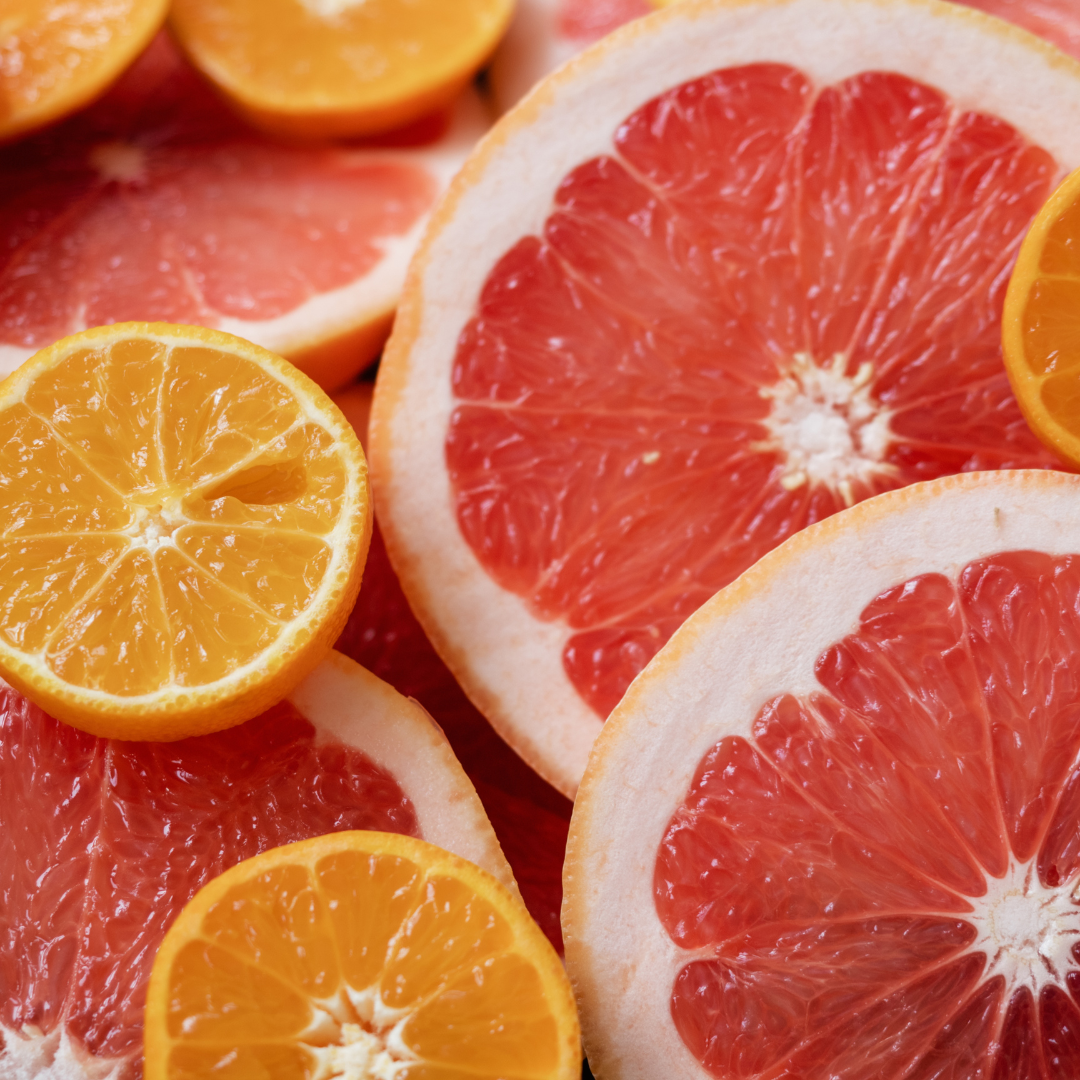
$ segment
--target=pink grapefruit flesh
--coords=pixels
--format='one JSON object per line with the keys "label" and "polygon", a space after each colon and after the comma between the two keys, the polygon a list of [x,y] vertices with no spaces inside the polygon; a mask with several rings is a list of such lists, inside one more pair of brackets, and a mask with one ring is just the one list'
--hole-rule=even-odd
{"label": "pink grapefruit flesh", "polygon": [[900,75],[872,71],[823,88],[789,65],[758,64],[723,70],[676,87],[633,112],[614,134],[614,152],[585,162],[564,178],[540,233],[523,237],[493,268],[457,348],[452,377],[456,408],[445,440],[459,528],[487,573],[545,620],[565,620],[573,630],[562,659],[572,684],[600,717],[611,711],[632,679],[688,614],[784,538],[854,502],[890,488],[956,471],[1058,465],[1023,423],[1000,362],[1001,302],[1015,248],[1060,171],[1048,154],[993,116],[959,108],[940,92]]}

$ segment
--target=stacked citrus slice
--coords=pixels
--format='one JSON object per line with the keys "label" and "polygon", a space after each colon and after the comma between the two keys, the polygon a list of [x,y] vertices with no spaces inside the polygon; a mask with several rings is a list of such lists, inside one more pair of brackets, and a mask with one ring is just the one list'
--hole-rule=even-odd
{"label": "stacked citrus slice", "polygon": [[1018,28],[953,5],[796,0],[784,5],[688,0],[625,26],[567,65],[501,121],[456,179],[416,259],[376,388],[371,445],[376,499],[390,553],[414,609],[470,695],[517,750],[565,793],[573,792],[602,721],[646,662],[691,612],[788,535],[868,496],[922,479],[979,469],[1058,466],[1025,425],[1001,365],[1000,314],[1008,274],[1024,231],[1080,147],[1080,66]]}
{"label": "stacked citrus slice", "polygon": [[89,103],[106,90],[145,47],[166,18],[167,0],[7,0],[0,16],[0,143],[47,125]]}
{"label": "stacked citrus slice", "polygon": [[1059,473],[1022,471],[951,477],[883,495],[792,537],[704,606],[654,659],[609,720],[598,743],[576,803],[565,872],[564,932],[590,1060],[607,1080],[662,1076],[720,1080],[778,1077],[1071,1077],[1080,1073],[1080,849],[1080,725],[1077,708],[1080,643],[1080,479]]}
{"label": "stacked citrus slice", "polygon": [[288,698],[261,716],[224,732],[167,744],[99,740],[53,720],[12,690],[0,688],[0,828],[6,840],[0,856],[6,943],[1,953],[0,1070],[33,1077],[52,1063],[64,1077],[136,1076],[141,1069],[143,1005],[155,953],[169,925],[199,888],[232,865],[273,847],[340,830],[372,829],[418,837],[476,863],[513,892],[515,883],[474,791],[439,729],[423,710],[353,662],[333,652]]}
{"label": "stacked citrus slice", "polygon": [[365,456],[352,430],[323,392],[291,365],[259,347],[216,331],[162,324],[116,324],[70,337],[43,351],[0,385],[0,674],[59,718],[105,737],[171,739],[221,729],[263,711],[291,690],[330,649],[355,600],[371,532]]}
{"label": "stacked citrus slice", "polygon": [[518,899],[489,874],[445,851],[409,837],[373,832],[343,832],[276,849],[240,864],[212,882],[193,898],[169,931],[156,960],[147,998],[146,1074],[149,1079],[268,1075],[283,1079],[338,1076],[574,1080],[580,1075],[580,1046],[574,1002],[558,957]]}

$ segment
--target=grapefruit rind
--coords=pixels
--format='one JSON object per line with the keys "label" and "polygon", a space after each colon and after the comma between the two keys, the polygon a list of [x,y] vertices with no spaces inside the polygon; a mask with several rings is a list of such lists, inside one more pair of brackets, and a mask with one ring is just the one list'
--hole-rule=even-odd
{"label": "grapefruit rind", "polygon": [[370,428],[373,486],[389,553],[412,606],[435,646],[470,696],[508,743],[554,786],[572,798],[602,722],[578,694],[563,668],[562,653],[572,631],[565,621],[542,621],[519,598],[495,584],[461,535],[445,457],[445,440],[455,403],[450,375],[460,334],[471,317],[488,273],[498,258],[526,234],[539,232],[562,178],[582,161],[613,150],[612,135],[633,108],[666,89],[725,66],[763,61],[789,63],[823,86],[872,68],[898,72],[938,87],[959,105],[994,113],[1052,154],[1067,169],[1080,164],[1080,65],[1026,31],[968,9],[934,0],[686,0],[618,29],[542,82],[492,129],[459,173],[432,219],[408,275],[395,326],[380,367]]}
{"label": "grapefruit rind", "polygon": [[243,357],[289,388],[308,420],[331,433],[347,478],[338,520],[325,539],[332,553],[321,582],[306,609],[289,623],[270,647],[220,680],[188,688],[171,684],[152,693],[124,697],[66,682],[49,670],[39,657],[30,656],[0,639],[0,677],[52,715],[98,737],[167,741],[222,730],[261,713],[289,694],[329,652],[346,622],[359,590],[372,528],[372,512],[365,457],[351,426],[315,383],[281,357],[230,334],[204,328],[155,323],[119,323],[78,333],[40,351],[0,384],[0,409],[19,401],[36,378],[79,350],[125,338],[145,337],[169,346],[211,347]]}
{"label": "grapefruit rind", "polygon": [[[156,956],[147,994],[145,1038],[145,1074],[149,1080],[161,1080],[173,1074],[169,1066],[169,1049],[183,1041],[169,1037],[169,1028],[177,1023],[171,1016],[169,974],[180,950],[193,940],[205,940],[202,921],[209,910],[224,900],[232,888],[279,867],[302,865],[314,875],[318,861],[342,852],[356,852],[402,858],[419,866],[428,878],[439,876],[454,879],[493,906],[513,933],[512,944],[507,950],[525,959],[538,976],[544,999],[557,1023],[558,1066],[548,1074],[552,1080],[570,1080],[580,1072],[580,1040],[575,1005],[559,958],[516,894],[475,864],[425,841],[398,834],[356,831],[335,833],[276,848],[234,866],[205,885],[185,907],[168,932]],[[446,945],[448,960],[460,963],[450,944]],[[439,959],[432,955],[427,962],[437,964]]]}
{"label": "grapefruit rind", "polygon": [[1006,295],[1002,320],[1002,340],[1006,371],[1018,403],[1029,425],[1042,442],[1075,467],[1080,467],[1080,416],[1069,417],[1075,424],[1071,428],[1049,409],[1043,400],[1041,390],[1049,372],[1036,369],[1029,358],[1025,335],[1027,309],[1032,290],[1043,276],[1041,261],[1050,234],[1059,221],[1080,199],[1080,168],[1070,174],[1053,193],[1033,222],[1022,244]]}
{"label": "grapefruit rind", "polygon": [[1054,555],[1075,553],[1080,532],[1080,478],[1057,472],[1021,471],[960,474],[882,494],[800,532],[769,553],[691,616],[634,682],[599,736],[575,804],[564,867],[563,928],[567,963],[579,1005],[588,1056],[604,1076],[628,1080],[659,1075],[700,1078],[703,1069],[684,1044],[672,1022],[670,997],[677,973],[693,955],[675,946],[656,915],[653,868],[661,840],[704,755],[725,735],[749,736],[760,706],[783,692],[799,696],[820,690],[814,665],[824,649],[858,627],[861,611],[878,594],[917,575],[936,572],[954,577],[971,561],[1005,550],[1034,550]]}

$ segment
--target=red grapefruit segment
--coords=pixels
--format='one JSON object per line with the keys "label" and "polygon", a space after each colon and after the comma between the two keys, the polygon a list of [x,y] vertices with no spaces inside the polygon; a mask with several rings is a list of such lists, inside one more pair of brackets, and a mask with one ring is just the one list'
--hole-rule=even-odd
{"label": "red grapefruit segment", "polygon": [[[1061,474],[990,473],[889,494],[794,538],[702,608],[646,671],[605,732],[573,823],[567,869],[567,955],[592,1020],[601,1059],[620,1061],[611,1076],[648,1075],[642,1045],[613,1053],[611,1039],[624,1016],[644,1005],[641,980],[659,978],[669,986],[669,1013],[640,1035],[671,1053],[668,1022],[688,1054],[672,1075],[726,1078],[826,1075],[838,1078],[960,1075],[1004,1077],[1070,1076],[1080,1065],[1080,902],[1077,898],[1080,754],[1073,674],[1080,645],[1080,557],[1073,552],[1080,483]],[[623,932],[644,943],[624,993],[633,1005],[615,1009],[597,977],[617,983],[624,960],[606,952]],[[638,786],[643,775],[655,776],[660,793],[635,794],[649,809],[627,810],[610,784]],[[670,807],[649,880],[636,868],[665,804]],[[720,736],[680,787],[709,728]],[[832,597],[832,610],[817,612],[800,606],[813,595]],[[614,901],[628,929],[605,931],[595,920],[615,918]],[[624,842],[610,867],[595,862],[596,844],[608,855]],[[827,642],[848,619],[854,632]],[[635,906],[650,885],[651,911]],[[657,930],[676,948],[654,946]],[[613,830],[613,811],[630,818]]]}
{"label": "red grapefruit segment", "polygon": [[158,944],[180,909],[203,884],[237,862],[272,847],[338,830],[373,829],[422,837],[472,859],[512,886],[513,880],[479,802],[443,737],[423,712],[354,663],[334,654],[289,699],[254,720],[225,732],[164,744],[100,740],[57,722],[12,690],[0,689],[0,782],[6,795],[0,814],[8,845],[0,863],[7,941],[1,957],[0,1065],[33,1073],[55,1059],[88,1077],[115,1067],[123,1078],[141,1071],[142,1015],[146,986]]}
{"label": "red grapefruit segment", "polygon": [[0,154],[0,231],[6,252],[0,263],[0,376],[41,347],[88,326],[131,320],[194,323],[227,330],[286,355],[331,387],[347,382],[381,345],[412,248],[439,193],[484,128],[483,108],[471,93],[464,98],[450,126],[441,117],[413,131],[414,147],[388,145],[302,151],[258,137],[232,117],[162,37],[101,103],[66,124]]}

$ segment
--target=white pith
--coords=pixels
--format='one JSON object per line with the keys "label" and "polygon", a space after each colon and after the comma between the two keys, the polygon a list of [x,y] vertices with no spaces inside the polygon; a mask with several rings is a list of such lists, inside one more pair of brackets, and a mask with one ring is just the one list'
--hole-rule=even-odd
{"label": "white pith", "polygon": [[311,1080],[396,1080],[404,1075],[408,1066],[421,1059],[403,1042],[402,1030],[412,1014],[412,1010],[391,1008],[383,1002],[379,986],[375,985],[358,992],[347,985],[332,999],[314,1002],[315,1017],[308,1032],[299,1037],[316,1061]]}
{"label": "white pith", "polygon": [[[494,263],[526,234],[539,235],[561,180],[582,161],[613,152],[613,133],[635,108],[663,91],[722,67],[768,60],[791,64],[823,87],[868,70],[896,71],[939,88],[958,106],[1000,116],[1069,170],[1080,165],[1080,66],[1026,33],[973,11],[928,0],[687,0],[624,27],[550,76],[497,124],[452,186],[413,265],[413,283],[381,367],[372,419],[373,486],[390,552],[414,608],[462,683],[500,732],[537,770],[569,796],[575,791],[602,722],[577,693],[563,667],[562,653],[573,632],[564,620],[542,621],[525,602],[494,582],[460,533],[446,460],[445,439],[457,404],[450,379],[457,344]],[[884,415],[862,429],[861,471],[872,468],[888,422]]]}
{"label": "white pith", "polygon": [[[479,865],[518,896],[515,880],[477,794],[442,732],[423,708],[342,654],[333,651],[288,699],[316,729],[319,741],[334,739],[362,751],[373,763],[391,774],[414,806],[419,837]],[[0,1035],[8,1049],[0,1055],[0,1080],[117,1080],[129,1058],[103,1059],[91,1056],[61,1023],[46,1035],[33,1028],[16,1033],[0,1025]],[[381,1002],[371,1005],[371,1016],[386,1028],[387,1009]],[[359,994],[355,1006],[366,1017],[368,1008]]]}
{"label": "white pith", "polygon": [[[943,573],[953,581],[966,564],[999,551],[1032,550],[1060,556],[1080,551],[1080,478],[1066,474],[1018,471],[960,475],[887,493],[799,533],[771,552],[693,615],[635,681],[601,733],[575,807],[564,871],[563,927],[568,967],[581,1007],[587,1051],[607,1080],[642,1080],[659,1075],[684,1080],[701,1080],[703,1068],[685,1047],[671,1020],[670,997],[676,974],[693,956],[676,947],[657,917],[652,875],[660,842],[704,755],[727,735],[753,739],[752,724],[764,703],[785,692],[804,699],[821,688],[814,671],[817,658],[833,643],[856,630],[864,606],[887,589],[924,573]],[[966,898],[974,912],[960,916],[975,927],[978,939],[969,948],[987,952],[986,980],[999,972],[1018,987],[1043,978],[1034,957],[1040,947],[1059,966],[1077,921],[1067,913],[1074,881],[1051,898],[1021,866],[999,882],[989,879],[985,898]],[[1027,884],[1027,900],[1008,900]]]}
{"label": "white pith", "polygon": [[[313,296],[283,315],[263,320],[248,320],[222,315],[214,320],[213,327],[238,336],[286,357],[343,334],[367,320],[394,310],[408,265],[430,217],[428,210],[405,235],[376,239],[383,258],[365,275],[332,291]],[[473,88],[468,88],[455,107],[450,128],[444,137],[431,146],[409,149],[360,149],[339,151],[343,160],[358,162],[397,161],[425,168],[438,182],[439,190],[444,190],[489,124],[487,108]],[[105,175],[117,180],[131,180],[140,167],[142,150],[121,141],[111,141],[94,148],[92,164]],[[39,349],[0,342],[0,380],[12,372]],[[87,327],[83,324],[71,329],[71,334]]]}
{"label": "white pith", "polygon": [[1005,1001],[1018,989],[1027,986],[1036,1001],[1044,985],[1055,984],[1067,993],[1066,976],[1070,970],[1080,970],[1070,950],[1080,939],[1080,900],[1076,898],[1077,880],[1055,887],[1044,886],[1039,879],[1035,864],[1033,859],[1025,864],[1013,862],[1002,879],[988,878],[986,896],[970,900],[976,911],[965,919],[976,928],[978,936],[968,951],[985,953],[987,960],[983,981],[999,976],[1005,979]]}
{"label": "white pith", "polygon": [[850,377],[845,372],[846,358],[838,352],[829,365],[818,365],[809,354],[796,353],[791,365],[773,385],[761,388],[760,393],[771,402],[770,412],[763,422],[771,436],[754,444],[752,449],[778,453],[785,464],[779,484],[792,491],[808,483],[826,485],[850,507],[854,502],[853,480],[869,484],[877,477],[891,477],[899,471],[883,460],[892,438],[889,426],[890,412],[877,404],[871,393],[873,369],[867,361]]}

